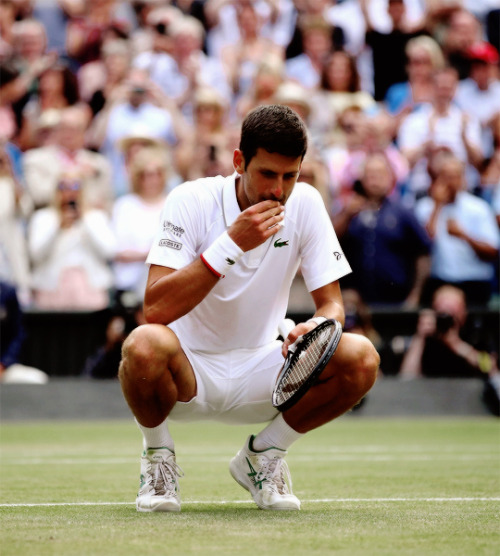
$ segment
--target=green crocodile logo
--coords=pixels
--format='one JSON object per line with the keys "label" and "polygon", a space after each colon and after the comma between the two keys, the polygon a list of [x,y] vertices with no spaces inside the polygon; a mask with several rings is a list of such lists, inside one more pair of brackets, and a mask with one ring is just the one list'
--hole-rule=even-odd
{"label": "green crocodile logo", "polygon": [[289,245],[289,240],[281,241],[281,238],[278,238],[274,243],[274,247],[277,248],[287,246]]}

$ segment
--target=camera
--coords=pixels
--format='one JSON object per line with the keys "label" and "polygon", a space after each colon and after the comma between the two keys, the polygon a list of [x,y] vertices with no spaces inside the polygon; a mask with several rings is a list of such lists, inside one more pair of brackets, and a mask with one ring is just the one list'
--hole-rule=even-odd
{"label": "camera", "polygon": [[437,313],[436,318],[436,332],[439,334],[443,334],[449,331],[453,326],[455,321],[453,316],[447,313]]}
{"label": "camera", "polygon": [[209,149],[209,153],[208,155],[209,161],[214,162],[217,160],[217,153],[216,146],[214,145],[210,145]]}

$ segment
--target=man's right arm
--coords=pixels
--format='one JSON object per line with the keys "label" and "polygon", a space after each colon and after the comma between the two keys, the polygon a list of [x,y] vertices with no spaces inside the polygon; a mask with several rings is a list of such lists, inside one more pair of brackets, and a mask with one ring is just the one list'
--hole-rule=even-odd
{"label": "man's right arm", "polygon": [[[185,266],[176,270],[168,267],[152,264],[149,273],[144,302],[144,314],[147,321],[151,323],[169,324],[188,313],[206,297],[222,276],[211,265],[211,257],[207,262],[206,258],[197,258],[192,262]],[[263,243],[270,237],[278,232],[281,227],[276,225],[284,219],[283,209],[278,202],[267,200],[252,206],[241,213],[229,229],[227,235],[229,240],[239,249],[244,252],[252,249]],[[204,251],[205,256],[211,249]]]}
{"label": "man's right arm", "polygon": [[187,266],[177,270],[156,265],[151,265],[149,273],[144,303],[144,314],[147,322],[152,323],[168,324],[180,318],[189,312],[202,301],[217,283],[220,279],[208,269],[201,259],[197,259]]}

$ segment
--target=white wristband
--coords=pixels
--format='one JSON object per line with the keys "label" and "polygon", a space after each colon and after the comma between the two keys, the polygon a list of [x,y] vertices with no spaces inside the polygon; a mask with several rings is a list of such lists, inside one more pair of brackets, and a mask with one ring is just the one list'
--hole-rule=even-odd
{"label": "white wristband", "polygon": [[231,239],[226,231],[217,238],[200,256],[201,259],[204,263],[214,274],[220,278],[224,278],[226,273],[241,257],[245,252]]}
{"label": "white wristband", "polygon": [[307,322],[314,322],[318,325],[328,320],[327,318],[322,316],[318,316],[318,317],[309,318]]}

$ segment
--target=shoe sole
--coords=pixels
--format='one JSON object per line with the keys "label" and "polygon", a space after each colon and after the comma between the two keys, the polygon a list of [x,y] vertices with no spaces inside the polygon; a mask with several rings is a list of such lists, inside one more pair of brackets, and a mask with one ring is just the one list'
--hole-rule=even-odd
{"label": "shoe sole", "polygon": [[258,508],[262,510],[285,511],[296,511],[300,510],[300,504],[298,508],[296,505],[287,507],[285,506],[279,507],[265,506],[256,501],[252,494],[251,490],[243,480],[239,478],[236,463],[238,456],[237,456],[231,460],[229,467],[230,474],[237,483],[251,494],[254,501]]}
{"label": "shoe sole", "polygon": [[179,503],[175,501],[171,500],[164,500],[166,501],[160,502],[152,507],[148,508],[142,507],[138,504],[136,504],[136,508],[138,512],[148,513],[155,512],[181,512],[181,507]]}

